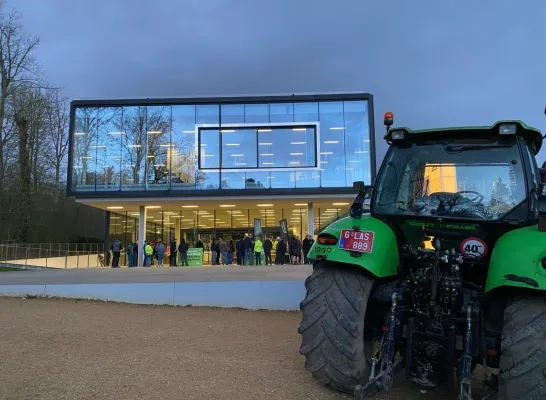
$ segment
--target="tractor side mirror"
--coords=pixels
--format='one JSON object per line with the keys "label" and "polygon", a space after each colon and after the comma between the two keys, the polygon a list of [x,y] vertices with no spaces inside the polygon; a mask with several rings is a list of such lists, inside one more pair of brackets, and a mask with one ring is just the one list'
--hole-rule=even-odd
{"label": "tractor side mirror", "polygon": [[369,200],[372,194],[373,186],[369,185],[365,185],[363,181],[358,181],[353,183],[353,189],[358,192],[358,194],[352,205],[350,209],[350,216],[353,218],[359,219],[361,218],[365,208],[369,210]]}
{"label": "tractor side mirror", "polygon": [[353,189],[360,194],[365,194],[364,198],[370,198],[372,193],[373,187],[372,185],[367,185],[362,181],[355,181],[357,182],[353,182]]}
{"label": "tractor side mirror", "polygon": [[364,182],[362,181],[355,181],[357,182],[353,182],[353,189],[357,192],[361,192],[365,190],[365,186],[366,186]]}

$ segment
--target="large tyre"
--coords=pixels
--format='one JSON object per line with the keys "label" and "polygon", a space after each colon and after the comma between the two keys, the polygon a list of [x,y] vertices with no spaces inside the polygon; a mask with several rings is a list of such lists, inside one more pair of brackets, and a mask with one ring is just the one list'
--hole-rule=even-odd
{"label": "large tyre", "polygon": [[533,400],[546,399],[546,299],[542,297],[518,297],[508,301],[505,311],[501,351],[499,382],[499,400]]}
{"label": "large tyre", "polygon": [[315,262],[313,274],[304,281],[307,292],[305,299],[301,302],[302,320],[298,330],[302,337],[301,354],[305,356],[305,368],[320,382],[342,392],[352,393],[357,385],[368,381],[370,365],[365,353],[364,338],[364,321],[369,296],[374,282],[361,272],[353,268],[344,268],[325,261]]}

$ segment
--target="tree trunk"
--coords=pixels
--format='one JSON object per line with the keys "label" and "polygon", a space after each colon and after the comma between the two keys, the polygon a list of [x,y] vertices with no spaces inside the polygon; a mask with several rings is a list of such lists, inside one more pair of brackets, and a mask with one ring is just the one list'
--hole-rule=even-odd
{"label": "tree trunk", "polygon": [[18,129],[19,139],[19,163],[21,186],[21,196],[19,204],[18,229],[17,239],[21,242],[25,243],[28,239],[30,219],[31,203],[31,195],[30,191],[31,187],[31,176],[28,143],[29,142],[28,121],[25,117],[19,115],[15,115],[15,121]]}

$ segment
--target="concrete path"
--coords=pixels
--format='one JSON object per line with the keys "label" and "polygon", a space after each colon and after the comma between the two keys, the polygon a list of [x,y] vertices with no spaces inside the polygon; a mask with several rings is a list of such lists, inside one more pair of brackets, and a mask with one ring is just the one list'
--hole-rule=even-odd
{"label": "concrete path", "polygon": [[302,281],[312,273],[312,265],[301,265],[297,266],[286,265],[282,266],[249,266],[241,267],[237,266],[191,267],[168,267],[158,268],[154,267],[122,268],[117,269],[107,268],[95,268],[39,271],[4,272],[0,274],[0,285],[33,285],[72,284],[123,283],[160,283],[183,282],[219,282],[242,281]]}

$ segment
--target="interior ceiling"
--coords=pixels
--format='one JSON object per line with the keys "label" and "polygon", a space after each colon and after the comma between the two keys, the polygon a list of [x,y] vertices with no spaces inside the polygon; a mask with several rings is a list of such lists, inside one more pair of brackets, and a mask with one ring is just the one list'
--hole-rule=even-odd
{"label": "interior ceiling", "polygon": [[[346,211],[352,202],[354,195],[328,198],[303,200],[299,198],[247,199],[224,199],[189,201],[162,200],[145,203],[147,207],[147,221],[160,225],[175,227],[180,223],[180,229],[192,228],[195,224],[200,228],[242,228],[252,226],[255,218],[262,219],[262,226],[278,226],[281,219],[287,219],[289,225],[307,225],[307,201],[313,201],[314,219],[315,226],[321,225],[331,219]],[[117,214],[126,215],[138,219],[140,202],[117,200],[112,199],[111,201],[87,201],[83,204],[111,211],[112,223],[116,225],[122,222]]]}

